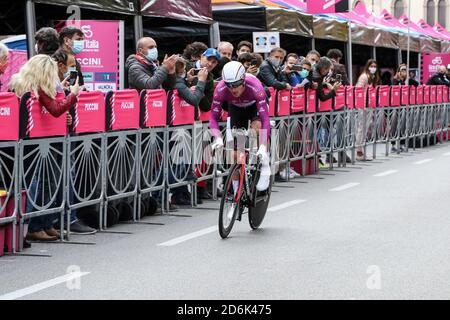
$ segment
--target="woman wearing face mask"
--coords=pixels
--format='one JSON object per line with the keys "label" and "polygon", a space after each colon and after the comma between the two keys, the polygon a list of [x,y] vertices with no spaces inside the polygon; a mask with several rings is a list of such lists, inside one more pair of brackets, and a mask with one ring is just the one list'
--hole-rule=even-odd
{"label": "woman wearing face mask", "polygon": [[[364,149],[361,145],[363,144],[365,139],[364,126],[364,120],[366,124],[365,128],[369,128],[373,121],[373,110],[366,108],[358,111],[357,127],[356,138],[356,144],[360,146],[357,147],[357,157],[356,157],[358,161],[371,161],[364,155]],[[379,86],[381,82],[381,78],[377,63],[375,59],[370,59],[367,63],[362,74],[360,76],[356,84],[356,87],[361,87],[366,88]]]}

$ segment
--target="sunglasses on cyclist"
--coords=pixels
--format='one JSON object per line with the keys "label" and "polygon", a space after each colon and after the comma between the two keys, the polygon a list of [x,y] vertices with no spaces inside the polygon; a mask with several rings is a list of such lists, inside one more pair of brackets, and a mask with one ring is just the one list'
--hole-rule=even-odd
{"label": "sunglasses on cyclist", "polygon": [[225,82],[226,86],[231,89],[232,88],[236,88],[244,84],[244,79],[240,79],[242,80],[239,80],[235,82],[230,82],[232,83]]}

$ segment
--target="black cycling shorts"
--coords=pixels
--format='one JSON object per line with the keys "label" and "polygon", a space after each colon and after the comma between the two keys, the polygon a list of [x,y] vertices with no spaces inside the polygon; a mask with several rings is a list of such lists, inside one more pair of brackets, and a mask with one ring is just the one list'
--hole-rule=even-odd
{"label": "black cycling shorts", "polygon": [[255,102],[255,104],[245,108],[237,107],[233,105],[229,104],[228,109],[228,115],[230,118],[230,125],[231,129],[235,128],[240,129],[245,128],[243,129],[249,129],[249,121],[250,123],[256,120],[260,120],[258,113],[257,107]]}

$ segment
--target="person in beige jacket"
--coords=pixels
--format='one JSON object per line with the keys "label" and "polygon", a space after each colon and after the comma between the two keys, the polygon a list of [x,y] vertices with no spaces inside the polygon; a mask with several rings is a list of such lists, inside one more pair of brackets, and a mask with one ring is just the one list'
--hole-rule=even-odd
{"label": "person in beige jacket", "polygon": [[[357,126],[356,139],[357,155],[356,159],[359,161],[365,161],[369,160],[364,153],[363,145],[366,138],[367,127],[368,128],[372,125],[373,119],[373,110],[365,108],[358,111]],[[355,87],[363,87],[366,89],[372,86],[375,87],[380,84],[381,79],[380,74],[376,60],[370,59],[366,64],[363,73],[359,77]]]}

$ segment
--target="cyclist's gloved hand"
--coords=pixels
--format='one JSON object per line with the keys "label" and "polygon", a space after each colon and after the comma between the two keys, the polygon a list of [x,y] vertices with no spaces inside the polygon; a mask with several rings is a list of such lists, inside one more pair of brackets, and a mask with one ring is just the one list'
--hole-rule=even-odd
{"label": "cyclist's gloved hand", "polygon": [[224,145],[223,139],[221,137],[217,137],[219,138],[216,138],[211,146],[213,150],[222,149]]}

